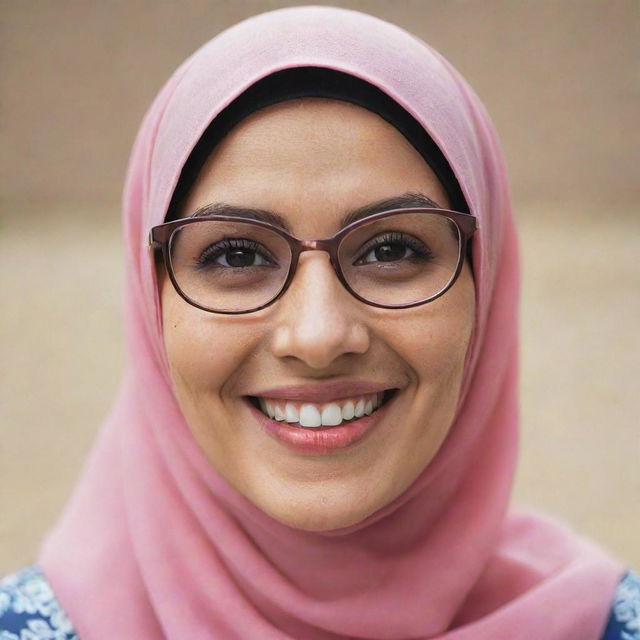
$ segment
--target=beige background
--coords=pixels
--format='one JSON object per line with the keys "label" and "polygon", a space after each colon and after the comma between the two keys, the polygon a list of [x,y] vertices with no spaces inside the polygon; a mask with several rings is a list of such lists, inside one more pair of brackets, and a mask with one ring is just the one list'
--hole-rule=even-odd
{"label": "beige background", "polygon": [[[477,0],[369,1],[332,3],[369,12],[408,28],[440,50],[463,73],[486,103],[503,141],[523,244],[522,453],[514,501],[551,511],[640,569],[640,442],[638,419],[639,222],[638,140],[640,9],[638,0],[564,1]],[[248,15],[296,2],[8,0],[0,2],[0,62],[2,205],[0,224],[0,363],[0,575],[32,560],[39,541],[59,513],[117,385],[123,359],[120,305],[122,272],[118,214],[120,191],[130,146],[145,109],[165,79],[186,56],[221,29]]]}

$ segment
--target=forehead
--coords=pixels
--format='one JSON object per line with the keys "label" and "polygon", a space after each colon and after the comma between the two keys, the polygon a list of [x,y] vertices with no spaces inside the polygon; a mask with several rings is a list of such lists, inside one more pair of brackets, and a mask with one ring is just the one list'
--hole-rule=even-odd
{"label": "forehead", "polygon": [[182,216],[189,215],[204,204],[221,203],[272,210],[294,222],[299,218],[306,221],[317,218],[329,220],[341,215],[346,210],[364,206],[370,202],[395,197],[407,192],[420,192],[446,207],[448,202],[442,186],[431,169],[421,156],[398,130],[379,116],[361,107],[345,102],[322,98],[306,98],[276,104],[254,113],[239,123],[212,151],[189,194],[182,210]]}

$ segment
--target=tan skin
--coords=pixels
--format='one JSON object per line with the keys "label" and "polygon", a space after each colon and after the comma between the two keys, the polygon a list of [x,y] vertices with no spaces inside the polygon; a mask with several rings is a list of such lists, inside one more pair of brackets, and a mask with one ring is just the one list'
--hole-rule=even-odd
{"label": "tan skin", "polygon": [[[466,355],[474,324],[475,296],[472,274],[467,264],[449,292],[429,304],[402,310],[373,308],[353,298],[340,284],[324,252],[312,251],[302,254],[294,281],[285,295],[270,307],[250,314],[228,316],[200,311],[179,297],[161,268],[159,272],[165,344],[176,396],[187,423],[203,452],[225,480],[264,512],[292,527],[317,531],[335,529],[358,523],[399,496],[421,473],[437,453],[454,419]],[[422,193],[446,208],[449,204],[442,186],[423,159],[396,129],[368,110],[346,103],[323,99],[305,99],[278,104],[251,115],[227,135],[208,160],[188,198],[181,215],[188,216],[201,206],[218,202],[270,210],[285,218],[292,233],[301,238],[326,238],[336,233],[344,213],[372,202],[412,192]],[[399,390],[378,426],[363,440],[346,449],[320,455],[303,455],[286,447],[259,428],[247,402],[247,395],[275,386],[307,384],[325,380],[378,382]]]}

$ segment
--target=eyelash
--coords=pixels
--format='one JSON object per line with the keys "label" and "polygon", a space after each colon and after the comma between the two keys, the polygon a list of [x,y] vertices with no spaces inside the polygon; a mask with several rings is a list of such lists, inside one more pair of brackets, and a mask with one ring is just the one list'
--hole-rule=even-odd
{"label": "eyelash", "polygon": [[362,248],[360,252],[360,256],[354,264],[361,263],[362,260],[369,252],[387,244],[404,244],[416,254],[414,257],[421,260],[427,260],[432,258],[433,254],[430,249],[414,237],[406,235],[400,232],[387,232],[368,241]]}
{"label": "eyelash", "polygon": [[273,264],[273,260],[263,246],[256,242],[242,238],[228,238],[220,241],[205,248],[202,252],[197,260],[196,267],[203,268],[209,266],[219,257],[227,251],[234,249],[242,249],[254,252],[262,257],[269,262]]}

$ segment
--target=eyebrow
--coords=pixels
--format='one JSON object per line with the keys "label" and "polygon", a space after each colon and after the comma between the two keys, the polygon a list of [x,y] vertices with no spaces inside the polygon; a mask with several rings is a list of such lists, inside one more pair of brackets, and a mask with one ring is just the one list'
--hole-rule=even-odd
{"label": "eyebrow", "polygon": [[[341,229],[357,221],[375,214],[396,209],[415,208],[442,208],[439,204],[424,194],[417,192],[408,192],[401,195],[376,201],[347,212],[340,222]],[[190,217],[198,217],[214,215],[220,215],[253,219],[269,223],[290,232],[289,227],[285,219],[277,213],[264,209],[232,205],[221,202],[207,204],[197,209]]]}

